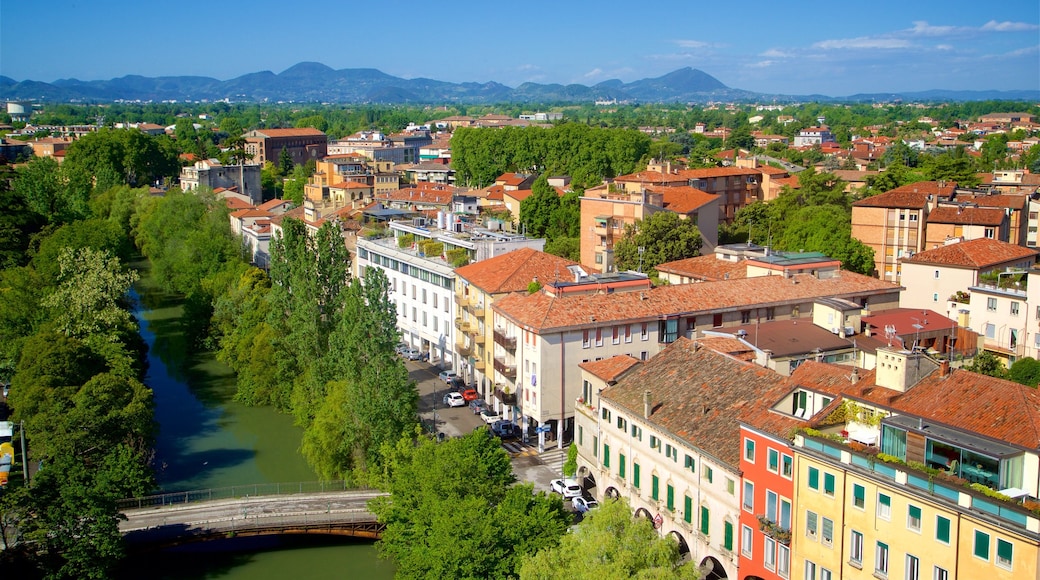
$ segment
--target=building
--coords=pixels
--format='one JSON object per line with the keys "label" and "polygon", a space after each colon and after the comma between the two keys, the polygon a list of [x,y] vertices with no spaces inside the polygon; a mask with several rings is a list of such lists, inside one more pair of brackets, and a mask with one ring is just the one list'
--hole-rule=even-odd
{"label": "building", "polygon": [[192,166],[181,167],[180,180],[181,188],[185,191],[192,191],[200,187],[208,188],[214,190],[219,188],[230,189],[250,200],[254,205],[259,205],[262,201],[261,166],[257,164],[224,165],[215,159],[196,161]]}
{"label": "building", "polygon": [[496,299],[515,292],[528,292],[532,284],[570,276],[575,262],[530,248],[523,248],[460,267],[455,270],[455,293],[457,306],[455,350],[462,365],[456,370],[470,382],[475,382],[482,397],[509,418],[513,418],[517,401],[515,388],[517,377],[517,368],[515,362],[516,338],[507,335],[504,328],[495,327],[492,306]]}
{"label": "building", "polygon": [[837,141],[828,127],[824,126],[818,126],[816,127],[809,127],[799,131],[794,140],[794,147],[811,147],[815,145],[822,145],[826,143],[833,143]]}
{"label": "building", "polygon": [[287,150],[294,165],[304,165],[309,160],[320,160],[328,154],[328,138],[322,131],[311,128],[293,128],[279,129],[260,129],[249,131],[243,136],[246,142],[245,151],[252,163],[262,166],[268,162],[276,164],[280,162],[282,149]]}
{"label": "building", "polygon": [[[504,329],[504,336],[516,337],[522,346],[516,350],[518,400],[523,418],[540,426],[550,421],[562,436],[574,413],[568,402],[577,398],[580,381],[579,363],[625,354],[645,361],[682,336],[697,338],[706,330],[735,327],[755,321],[795,319],[812,315],[814,302],[822,298],[842,297],[877,312],[897,306],[899,286],[842,270],[833,277],[820,278],[809,275],[771,276],[649,288],[645,277],[624,273],[560,282],[544,282],[542,291],[531,294],[512,294],[494,302],[495,326]],[[563,417],[563,426],[556,422]]]}

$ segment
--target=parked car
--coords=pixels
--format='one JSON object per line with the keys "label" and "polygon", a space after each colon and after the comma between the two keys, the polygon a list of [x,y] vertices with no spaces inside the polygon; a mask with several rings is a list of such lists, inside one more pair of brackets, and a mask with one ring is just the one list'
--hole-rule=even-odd
{"label": "parked car", "polygon": [[578,482],[572,479],[555,479],[550,482],[550,491],[553,493],[558,493],[562,495],[564,499],[579,497],[581,497],[583,493],[582,489]]}
{"label": "parked car", "polygon": [[579,513],[584,513],[599,506],[598,502],[594,499],[578,496],[572,498],[572,505],[575,511]]}
{"label": "parked car", "polygon": [[479,393],[474,389],[470,388],[465,390],[460,393],[467,402],[475,400],[479,398]]}
{"label": "parked car", "polygon": [[480,416],[484,423],[491,425],[497,421],[502,420],[501,415],[497,412],[491,409],[486,409],[480,412]]}
{"label": "parked car", "polygon": [[466,405],[466,401],[460,393],[456,392],[449,392],[443,397],[443,401],[446,406],[451,407],[461,407]]}
{"label": "parked car", "polygon": [[455,372],[446,370],[442,371],[438,374],[438,378],[447,384],[450,384],[452,379],[458,376]]}
{"label": "parked car", "polygon": [[469,407],[475,416],[483,411],[489,408],[486,402],[482,399],[477,399],[469,402]]}
{"label": "parked car", "polygon": [[505,420],[501,420],[491,424],[491,432],[503,440],[512,440],[520,438],[522,432],[520,427],[509,421]]}
{"label": "parked car", "polygon": [[413,348],[407,348],[402,352],[402,356],[407,359],[412,361],[421,360],[422,354],[419,349]]}
{"label": "parked car", "polygon": [[465,382],[461,377],[455,376],[450,379],[447,383],[451,389],[461,392],[466,390],[467,386]]}
{"label": "parked car", "polygon": [[395,348],[395,352],[400,355],[403,355],[404,351],[409,349],[410,347],[405,343],[401,342],[397,344]]}

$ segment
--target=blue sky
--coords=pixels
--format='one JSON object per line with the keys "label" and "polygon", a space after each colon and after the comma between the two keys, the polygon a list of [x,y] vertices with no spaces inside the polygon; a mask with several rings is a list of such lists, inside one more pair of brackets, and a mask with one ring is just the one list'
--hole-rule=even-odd
{"label": "blue sky", "polygon": [[862,92],[911,91],[933,89],[1040,89],[1040,4],[1037,0],[820,2],[705,2],[686,0],[572,2],[568,0],[511,2],[465,1],[417,2],[386,0],[364,2],[261,0],[247,2],[182,0],[53,0],[44,4],[21,0],[3,0],[0,9],[0,73],[16,80],[107,79],[132,74],[147,76],[200,75],[224,80],[263,70],[280,72],[300,61],[318,61],[334,68],[375,68],[404,78],[425,77],[448,81],[496,81],[513,87],[523,82],[593,84],[612,78],[628,81],[657,76],[688,66],[706,71],[730,87],[763,92],[841,96]]}

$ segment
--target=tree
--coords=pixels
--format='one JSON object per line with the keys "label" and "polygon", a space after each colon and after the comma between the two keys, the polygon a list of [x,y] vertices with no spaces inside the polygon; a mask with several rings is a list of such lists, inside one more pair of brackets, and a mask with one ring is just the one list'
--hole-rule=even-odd
{"label": "tree", "polygon": [[1010,366],[1009,379],[1021,384],[1035,388],[1040,382],[1040,362],[1031,357],[1025,357],[1017,360]]}
{"label": "tree", "polygon": [[632,226],[628,226],[623,237],[614,244],[615,258],[618,269],[636,270],[641,267],[643,271],[655,271],[656,266],[662,263],[698,256],[701,246],[701,235],[692,220],[681,218],[678,214],[668,211],[661,211]]}
{"label": "tree", "polygon": [[1008,369],[1003,362],[990,351],[980,350],[976,355],[970,364],[965,367],[966,370],[977,373],[997,378],[1008,379]]}
{"label": "tree", "polygon": [[392,495],[373,500],[369,507],[386,526],[377,548],[382,556],[394,559],[401,577],[434,579],[449,578],[514,578],[521,558],[556,545],[566,530],[570,517],[563,509],[560,497],[534,493],[531,484],[515,485],[509,457],[487,429],[479,429],[464,436],[437,443],[431,437],[421,436],[415,442],[410,436],[384,448],[385,464],[381,486]]}
{"label": "tree", "polygon": [[520,203],[520,222],[526,230],[526,234],[531,237],[544,237],[552,221],[553,214],[560,206],[560,198],[558,193],[553,187],[549,185],[546,176],[542,175],[536,179],[532,187],[532,193]]}
{"label": "tree", "polygon": [[280,152],[279,156],[278,167],[280,175],[285,176],[291,174],[295,166],[293,159],[287,147],[283,147]]}
{"label": "tree", "polygon": [[608,500],[597,509],[587,512],[584,519],[575,532],[564,535],[557,545],[523,558],[519,570],[519,577],[523,580],[566,578],[593,578],[605,580],[640,579],[696,579],[698,570],[694,562],[684,562],[676,543],[670,539],[660,537],[649,519],[633,516],[629,505],[625,499]]}
{"label": "tree", "polygon": [[41,216],[49,223],[62,223],[87,216],[89,189],[71,188],[65,176],[69,171],[64,171],[52,157],[34,158],[34,159],[19,169],[13,183],[13,191],[26,205],[30,210]]}

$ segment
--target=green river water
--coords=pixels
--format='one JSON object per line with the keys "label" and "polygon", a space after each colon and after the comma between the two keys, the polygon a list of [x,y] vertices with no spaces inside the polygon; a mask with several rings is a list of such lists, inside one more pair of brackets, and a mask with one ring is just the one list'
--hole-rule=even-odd
{"label": "green river water", "polygon": [[[302,432],[289,417],[270,408],[248,407],[234,401],[235,386],[232,371],[209,354],[189,356],[184,334],[180,299],[157,291],[142,270],[142,280],[138,285],[142,335],[149,346],[149,370],[146,383],[153,389],[159,430],[154,462],[161,491],[181,491],[257,483],[314,481],[316,477],[299,452]],[[319,537],[276,537],[231,539],[189,545],[157,553],[139,554],[130,557],[120,578],[177,579],[218,578],[222,579],[293,580],[359,578],[378,580],[393,578],[394,566],[378,558],[372,542]]]}

